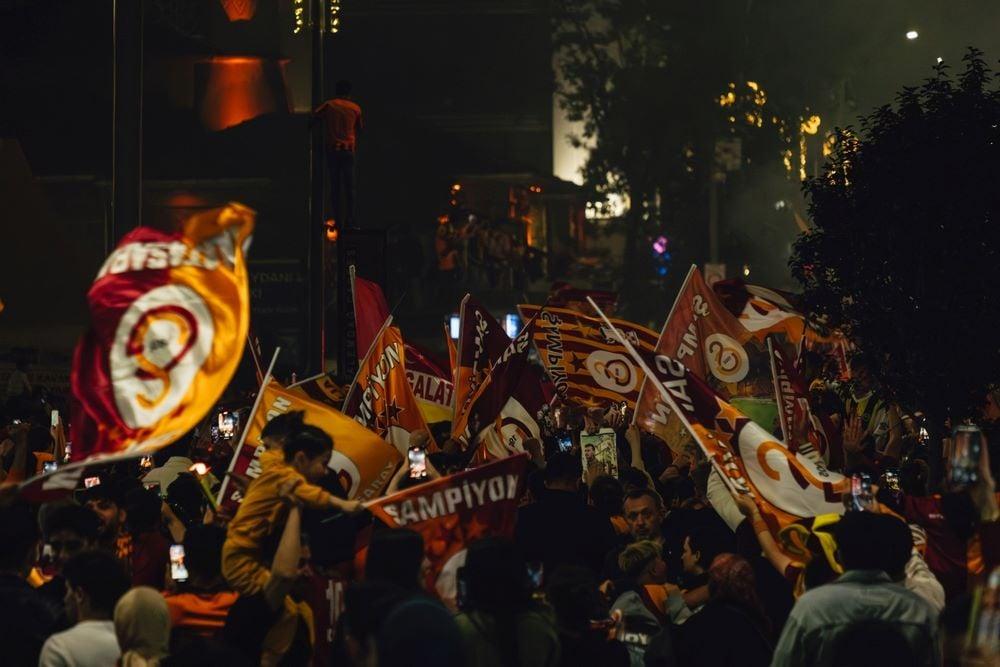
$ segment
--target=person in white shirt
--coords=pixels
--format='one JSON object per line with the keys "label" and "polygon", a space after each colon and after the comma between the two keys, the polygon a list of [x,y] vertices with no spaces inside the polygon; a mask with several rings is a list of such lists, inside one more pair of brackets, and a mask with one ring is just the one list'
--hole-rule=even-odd
{"label": "person in white shirt", "polygon": [[66,581],[66,611],[74,626],[68,630],[52,635],[43,645],[39,659],[39,667],[108,667],[116,663],[121,654],[112,618],[116,603],[129,590],[130,582],[122,565],[110,554],[98,551],[88,551],[75,556],[63,567],[63,575]]}

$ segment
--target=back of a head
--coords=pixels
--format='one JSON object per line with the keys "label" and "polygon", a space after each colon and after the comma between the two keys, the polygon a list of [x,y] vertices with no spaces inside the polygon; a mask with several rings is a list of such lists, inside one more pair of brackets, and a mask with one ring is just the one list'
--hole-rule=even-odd
{"label": "back of a head", "polygon": [[921,497],[927,495],[927,484],[929,471],[927,463],[920,459],[911,459],[901,466],[899,472],[899,482],[902,492],[911,496]]}
{"label": "back of a head", "polygon": [[161,521],[162,513],[162,501],[157,491],[153,489],[145,489],[141,488],[130,491],[125,497],[126,521],[130,532],[134,535],[144,534],[157,530]]}
{"label": "back of a head", "polygon": [[892,575],[902,569],[910,556],[904,545],[912,544],[912,537],[907,526],[895,517],[869,512],[849,512],[833,527],[837,543],[839,558],[845,570],[882,570]]}
{"label": "back of a head", "polygon": [[691,529],[688,535],[691,551],[700,553],[699,564],[707,570],[715,559],[720,554],[733,551],[735,547],[735,539],[732,532],[722,526],[710,525],[700,525]]}
{"label": "back of a head", "polygon": [[0,508],[0,571],[11,572],[21,575],[26,574],[23,570],[28,568],[40,538],[37,522],[28,506],[18,504]]}
{"label": "back of a head", "polygon": [[338,80],[335,85],[335,94],[338,96],[346,96],[351,94],[352,90],[352,85],[350,81],[344,80]]}
{"label": "back of a head", "polygon": [[309,460],[332,451],[334,446],[332,438],[322,430],[312,425],[304,425],[301,429],[295,432],[284,442],[284,457],[286,461],[291,461],[297,453],[302,452]]}
{"label": "back of a head", "polygon": [[200,525],[204,519],[205,511],[207,507],[207,500],[201,484],[192,473],[180,473],[166,489],[166,501],[182,523],[186,526]]}
{"label": "back of a head", "polygon": [[377,647],[378,663],[380,667],[423,667],[430,664],[439,667],[458,667],[469,664],[462,635],[452,615],[439,602],[423,597],[412,597],[401,602],[390,611],[377,636]]}
{"label": "back of a head", "polygon": [[582,476],[582,464],[579,458],[567,452],[556,452],[548,459],[545,469],[545,481],[547,485],[557,484],[566,485],[572,485],[578,483]]}
{"label": "back of a head", "polygon": [[185,565],[192,579],[197,578],[203,581],[210,581],[220,576],[222,552],[226,537],[226,530],[222,527],[210,524],[198,524],[187,529],[184,538],[184,557]]}
{"label": "back of a head", "polygon": [[373,639],[391,610],[405,598],[407,594],[388,582],[380,581],[367,581],[348,585],[344,595],[343,627],[346,634],[353,638],[359,644],[364,646],[369,639]]}
{"label": "back of a head", "polygon": [[895,624],[878,620],[866,619],[851,624],[842,630],[832,641],[831,660],[829,664],[833,667],[884,667],[888,665],[911,665],[920,664],[920,658]]}
{"label": "back of a head", "polygon": [[464,576],[467,586],[467,600],[471,608],[491,612],[513,611],[525,605],[528,600],[526,567],[523,557],[512,541],[496,537],[487,537],[472,543],[468,548],[464,569]]}
{"label": "back of a head", "polygon": [[589,492],[594,507],[610,515],[616,515],[621,513],[621,509],[624,498],[624,489],[622,483],[607,474],[598,477],[592,482]]}
{"label": "back of a head", "polygon": [[639,540],[628,545],[621,553],[618,558],[618,565],[627,578],[637,578],[651,562],[661,555],[661,549],[660,544],[652,540]]}
{"label": "back of a head", "polygon": [[132,652],[146,659],[159,659],[167,654],[170,635],[170,616],[166,602],[161,594],[155,589],[145,586],[140,586],[130,590],[121,597],[114,609],[114,623],[119,645],[123,654]]}
{"label": "back of a head", "polygon": [[52,509],[45,518],[44,533],[47,539],[57,532],[70,531],[87,541],[95,541],[98,537],[100,526],[100,521],[96,514],[88,508],[75,504],[67,504]]}
{"label": "back of a head", "polygon": [[276,416],[267,422],[261,432],[261,438],[271,438],[282,442],[286,440],[293,434],[303,428],[304,411],[299,410],[285,413]]}
{"label": "back of a head", "polygon": [[34,426],[27,432],[27,442],[29,451],[34,452],[51,452],[53,448],[53,442],[51,433],[48,428],[38,426]]}
{"label": "back of a head", "polygon": [[601,610],[603,605],[595,576],[589,568],[572,565],[565,565],[557,568],[546,583],[546,597],[556,613],[560,626],[572,631],[582,631],[586,629],[591,619],[599,618],[606,609]]}
{"label": "back of a head", "polygon": [[756,580],[752,566],[741,556],[730,553],[722,553],[713,560],[709,569],[709,591],[712,599],[734,603],[753,615],[765,628],[769,628],[770,624],[757,593]]}
{"label": "back of a head", "polygon": [[419,577],[424,554],[424,542],[422,536],[414,531],[405,529],[380,530],[373,534],[369,545],[365,568],[365,581],[382,581],[394,584],[405,591],[419,587]]}
{"label": "back of a head", "polygon": [[652,488],[652,481],[648,474],[641,470],[631,466],[621,470],[620,475],[621,484],[624,491],[629,491],[635,489],[648,488]]}
{"label": "back of a head", "polygon": [[100,551],[88,551],[76,555],[67,562],[62,572],[68,587],[82,589],[89,599],[89,604],[95,612],[111,617],[119,600],[129,589],[131,583],[121,563],[111,554]]}

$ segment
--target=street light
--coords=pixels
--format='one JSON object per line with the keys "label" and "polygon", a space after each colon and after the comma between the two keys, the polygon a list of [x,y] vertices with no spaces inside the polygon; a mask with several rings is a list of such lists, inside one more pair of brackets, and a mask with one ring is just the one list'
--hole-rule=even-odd
{"label": "street light", "polygon": [[919,33],[915,30],[911,30],[906,33],[906,38],[911,41],[915,40],[919,37]]}

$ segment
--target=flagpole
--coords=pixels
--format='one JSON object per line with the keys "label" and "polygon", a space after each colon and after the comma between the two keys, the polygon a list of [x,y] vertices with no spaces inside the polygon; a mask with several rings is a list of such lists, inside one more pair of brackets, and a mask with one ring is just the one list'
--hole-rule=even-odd
{"label": "flagpole", "polygon": [[249,333],[247,335],[247,345],[250,350],[252,359],[255,366],[256,377],[259,384],[263,382],[263,374],[259,358],[258,357],[257,352]]}
{"label": "flagpole", "polygon": [[689,432],[712,464],[732,493],[739,493],[733,485],[721,467],[709,453],[695,433],[692,425],[661,382],[656,381],[655,376],[652,371],[621,331],[614,326],[601,309],[597,305],[589,295],[586,299],[608,326],[615,334],[619,341],[627,350],[646,375],[648,380],[652,380],[658,388],[661,395]]}
{"label": "flagpole", "polygon": [[456,346],[456,360],[453,371],[453,383],[452,418],[453,424],[459,416],[457,411],[459,381],[459,370],[461,366],[462,354],[463,325],[465,317],[465,311],[467,302],[471,298],[471,294],[467,293],[460,303],[459,318],[460,316],[459,333]]}
{"label": "flagpole", "polygon": [[[663,324],[659,335],[657,339],[657,352],[659,352],[659,344],[670,321],[679,303],[681,297],[689,283],[693,274],[697,267],[697,264],[692,264],[680,289],[675,297],[674,301]],[[643,393],[647,379],[644,378],[643,383],[640,387],[636,408],[633,412],[632,424],[635,425],[637,420],[639,403],[642,399]],[[586,299],[590,300],[589,295]]]}
{"label": "flagpole", "polygon": [[287,389],[291,389],[326,376],[329,374],[324,372],[293,383],[284,387]]}
{"label": "flagpole", "polygon": [[277,359],[281,350],[280,346],[275,350],[254,402],[243,429],[238,443],[234,448],[233,455],[225,475],[216,500],[217,504],[221,504],[230,478],[230,474],[234,468],[237,459],[250,429],[250,426],[263,398],[264,390],[271,380],[274,367]]}

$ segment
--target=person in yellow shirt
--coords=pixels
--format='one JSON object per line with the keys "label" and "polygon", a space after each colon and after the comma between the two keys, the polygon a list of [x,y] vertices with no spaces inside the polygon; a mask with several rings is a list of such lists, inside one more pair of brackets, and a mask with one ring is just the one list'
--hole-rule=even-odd
{"label": "person in yellow shirt", "polygon": [[286,439],[282,448],[270,449],[260,456],[261,474],[250,485],[239,509],[229,525],[222,555],[223,575],[233,589],[243,595],[252,595],[261,591],[270,577],[264,545],[275,531],[285,522],[289,506],[281,497],[281,493],[289,492],[295,502],[309,508],[338,510],[355,514],[363,509],[360,501],[338,499],[314,483],[325,475],[334,444],[330,436],[315,426],[306,425]]}

